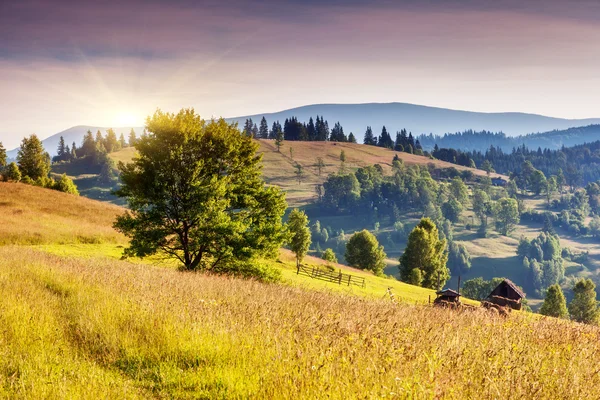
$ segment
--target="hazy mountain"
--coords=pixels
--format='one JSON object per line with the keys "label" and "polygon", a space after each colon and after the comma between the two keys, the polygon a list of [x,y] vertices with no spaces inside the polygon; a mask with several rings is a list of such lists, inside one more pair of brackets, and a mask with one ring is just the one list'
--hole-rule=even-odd
{"label": "hazy mountain", "polygon": [[505,152],[509,152],[514,148],[524,145],[530,149],[534,150],[538,148],[555,150],[563,147],[570,147],[600,140],[600,125],[588,125],[590,126],[577,127],[561,130],[555,130],[548,132],[516,136],[509,137],[502,133],[466,131],[438,136],[434,135],[422,135],[417,137],[425,150],[432,150],[436,144],[441,148],[450,148],[459,149],[463,151],[484,151],[490,148],[490,146],[499,147]]}
{"label": "hazy mountain", "polygon": [[585,126],[593,124],[600,124],[600,118],[572,120],[549,117],[539,115],[522,113],[486,113],[463,111],[432,107],[403,103],[367,103],[365,104],[324,104],[310,105],[277,112],[231,118],[227,120],[238,122],[241,128],[246,118],[251,118],[258,125],[262,116],[266,118],[270,128],[273,121],[278,120],[283,124],[284,120],[292,116],[296,116],[300,122],[307,122],[311,116],[322,115],[329,123],[330,129],[338,120],[342,125],[346,134],[353,132],[360,143],[367,126],[371,126],[377,136],[384,124],[394,139],[396,131],[405,128],[415,135],[426,134],[442,135],[448,132],[458,132],[466,130],[503,132],[510,136],[524,135],[530,133],[567,129],[573,127]]}
{"label": "hazy mountain", "polygon": [[[65,143],[71,147],[73,142],[77,143],[77,147],[81,146],[84,134],[89,130],[95,135],[98,130],[102,131],[103,136],[106,136],[106,131],[110,128],[93,126],[75,126],[51,136],[42,141],[44,147],[49,153],[52,156],[56,155],[60,137],[63,136]],[[126,141],[132,127],[119,127],[120,128],[113,128],[118,137],[122,132],[125,136]],[[17,149],[7,152],[8,158],[13,159],[17,157]],[[133,128],[138,136],[143,132],[144,127],[133,127]]]}

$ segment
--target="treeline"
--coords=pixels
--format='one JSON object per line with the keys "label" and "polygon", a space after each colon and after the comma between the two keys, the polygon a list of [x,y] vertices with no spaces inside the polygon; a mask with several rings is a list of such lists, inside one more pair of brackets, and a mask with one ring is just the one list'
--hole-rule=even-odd
{"label": "treeline", "polygon": [[[127,141],[122,133],[118,138],[113,129],[107,129],[105,136],[98,130],[95,135],[89,130],[85,134],[79,147],[73,142],[71,146],[66,145],[63,137],[61,135],[57,150],[57,155],[53,158],[53,162],[58,163],[75,163],[84,167],[90,172],[94,172],[98,174],[98,181],[104,185],[110,185],[115,184],[118,176],[115,163],[108,155],[123,148],[134,146],[139,141],[133,128],[130,132]],[[145,131],[142,136],[146,135]]]}
{"label": "treeline", "polygon": [[[330,129],[328,121],[322,116],[317,115],[315,119],[310,117],[308,123],[301,122],[294,116],[285,119],[283,127],[279,121],[274,121],[270,128],[264,115],[258,125],[250,118],[246,119],[242,131],[246,136],[263,139],[298,141],[324,141],[358,143],[355,136],[351,131],[347,136],[339,121]],[[392,149],[396,151],[420,155],[425,155],[420,141],[404,128],[396,133],[394,139],[384,125],[380,134],[376,136],[369,125],[364,134],[363,144]]]}
{"label": "treeline", "polygon": [[356,138],[352,132],[346,135],[341,124],[338,121],[331,130],[328,122],[323,117],[317,115],[314,120],[311,116],[308,123],[302,123],[298,121],[297,117],[293,116],[285,120],[283,125],[278,121],[273,121],[270,130],[266,119],[263,115],[259,126],[250,118],[246,120],[242,131],[246,136],[263,139],[298,141],[327,141],[356,143]]}
{"label": "treeline", "polygon": [[499,148],[506,152],[510,152],[514,148],[525,146],[535,149],[539,147],[543,149],[546,148],[553,150],[557,150],[563,147],[573,146],[600,139],[600,125],[588,125],[590,126],[571,128],[564,130],[558,130],[542,133],[535,133],[511,137],[502,132],[479,131],[467,130],[461,132],[451,133],[447,133],[443,135],[419,135],[418,138],[425,149],[431,151],[436,145],[439,147],[461,149],[468,151],[484,151],[492,146]]}
{"label": "treeline", "polygon": [[476,151],[466,151],[435,147],[431,155],[438,159],[465,166],[475,166],[484,170],[486,165],[490,165],[496,173],[508,174],[519,174],[525,162],[529,162],[535,168],[541,171],[547,176],[563,173],[570,187],[576,187],[600,180],[600,140],[571,147],[563,147],[558,150],[542,149],[532,150],[524,145],[513,149],[509,152],[505,152],[502,148],[493,146],[489,148],[484,152]]}
{"label": "treeline", "polygon": [[18,150],[17,161],[7,164],[6,151],[0,142],[0,174],[4,182],[20,182],[72,194],[79,195],[78,189],[71,179],[64,174],[55,179],[50,176],[51,161],[50,156],[45,150],[40,139],[34,133],[32,135],[23,139]]}

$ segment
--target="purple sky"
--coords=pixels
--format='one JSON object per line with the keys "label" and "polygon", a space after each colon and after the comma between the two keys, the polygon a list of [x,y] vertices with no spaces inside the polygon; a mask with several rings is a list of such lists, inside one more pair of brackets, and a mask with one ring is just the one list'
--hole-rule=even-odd
{"label": "purple sky", "polygon": [[144,117],[158,107],[171,111],[192,105],[202,116],[232,116],[275,111],[311,103],[405,102],[476,111],[522,111],[569,118],[600,117],[600,1],[479,1],[378,1],[367,3],[352,0],[296,1],[125,1],[9,0],[0,2],[0,138],[8,148],[15,147],[23,136],[34,132],[44,137],[77,124],[108,126],[143,124]]}

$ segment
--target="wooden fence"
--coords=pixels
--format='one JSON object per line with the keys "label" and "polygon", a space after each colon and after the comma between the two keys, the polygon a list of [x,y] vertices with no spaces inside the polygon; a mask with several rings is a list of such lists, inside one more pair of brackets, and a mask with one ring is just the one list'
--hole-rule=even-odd
{"label": "wooden fence", "polygon": [[297,269],[297,274],[301,274],[316,279],[339,284],[340,285],[344,284],[348,286],[353,285],[365,288],[366,286],[365,278],[343,273],[341,271],[337,272],[323,269],[316,267],[308,267],[300,265]]}

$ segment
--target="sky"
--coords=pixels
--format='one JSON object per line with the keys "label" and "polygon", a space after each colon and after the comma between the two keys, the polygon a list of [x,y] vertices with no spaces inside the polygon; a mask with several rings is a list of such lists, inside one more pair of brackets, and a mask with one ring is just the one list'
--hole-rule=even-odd
{"label": "sky", "polygon": [[8,149],[16,147],[23,136],[34,133],[43,138],[75,125],[118,126],[142,126],[146,116],[158,108],[169,111],[193,106],[202,117],[228,117],[273,112],[313,103],[404,102],[465,110],[491,112],[518,111],[567,118],[600,118],[600,2],[583,0],[560,1],[444,0],[377,1],[335,0],[269,0],[259,1],[129,0],[81,1],[67,0],[5,0],[0,3],[0,140]]}

